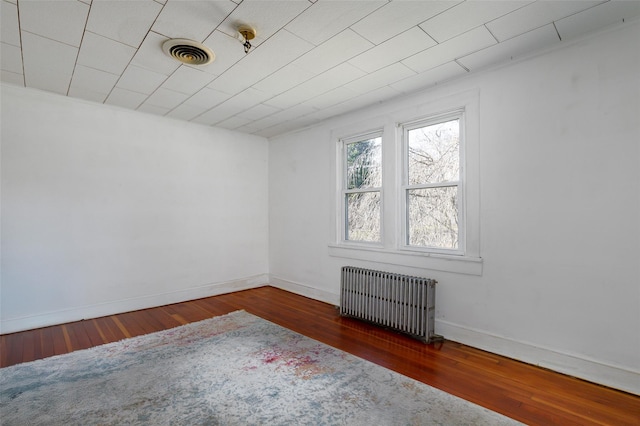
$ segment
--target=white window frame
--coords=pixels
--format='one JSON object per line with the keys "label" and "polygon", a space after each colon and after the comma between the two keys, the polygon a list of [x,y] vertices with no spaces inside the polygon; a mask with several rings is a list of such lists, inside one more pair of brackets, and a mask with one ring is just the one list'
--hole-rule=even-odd
{"label": "white window frame", "polygon": [[[339,139],[340,165],[340,192],[341,196],[340,207],[341,214],[340,219],[341,236],[340,240],[342,244],[358,245],[380,247],[384,247],[384,195],[383,184],[379,187],[371,187],[360,189],[348,189],[348,183],[347,146],[350,144],[380,137],[382,141],[381,143],[382,155],[382,163],[384,163],[384,141],[382,129],[377,129],[342,138]],[[380,210],[380,241],[373,241],[351,240],[347,239],[348,235],[348,208],[346,200],[348,194],[357,193],[365,193],[368,192],[379,192],[381,201]],[[385,169],[384,164],[381,164],[382,181],[384,184],[385,176]]]}
{"label": "white window frame", "polygon": [[[381,111],[380,107],[367,119],[355,122],[351,121],[333,129],[331,133],[332,151],[330,167],[332,186],[330,225],[329,254],[334,257],[357,260],[369,264],[384,264],[472,275],[482,275],[483,265],[480,250],[480,162],[479,101],[479,90],[474,89],[452,94],[440,91],[440,97],[432,94],[426,103],[424,94],[412,98],[414,103],[405,100],[400,103],[405,109]],[[402,199],[404,195],[403,185],[404,161],[402,127],[463,110],[464,120],[460,165],[463,183],[459,188],[463,214],[461,222],[465,233],[459,240],[459,252],[442,252],[405,245],[404,212]],[[342,187],[343,165],[342,141],[381,131],[382,128],[382,157],[383,169],[381,227],[382,244],[376,244],[345,241],[343,232],[344,212]]]}
{"label": "white window frame", "polygon": [[[401,238],[400,249],[403,250],[454,255],[461,256],[465,254],[466,242],[466,206],[464,193],[465,180],[465,113],[463,108],[399,124],[401,145],[401,163],[399,167],[402,174],[398,203],[400,207],[401,229]],[[413,130],[451,120],[458,119],[460,132],[459,137],[459,177],[457,182],[443,182],[428,184],[409,185],[408,180],[409,163],[408,133]],[[415,189],[424,189],[440,187],[450,187],[457,186],[458,214],[458,247],[454,249],[426,246],[409,245],[409,191]]]}

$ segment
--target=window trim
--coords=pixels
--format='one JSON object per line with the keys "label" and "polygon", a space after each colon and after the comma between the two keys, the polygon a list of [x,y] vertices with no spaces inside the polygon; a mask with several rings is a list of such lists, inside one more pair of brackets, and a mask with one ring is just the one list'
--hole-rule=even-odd
{"label": "window trim", "polygon": [[[329,219],[328,252],[330,256],[343,259],[352,259],[363,262],[385,264],[480,276],[483,272],[483,261],[480,251],[480,146],[479,111],[480,92],[477,88],[451,94],[440,91],[425,102],[425,93],[413,97],[413,102],[405,100],[394,105],[402,107],[395,110],[385,107],[371,108],[369,118],[344,120],[331,130],[331,185],[330,208],[332,212]],[[465,251],[463,255],[443,254],[416,250],[412,247],[405,249],[402,243],[401,206],[398,200],[403,168],[398,166],[402,159],[401,127],[397,123],[406,124],[463,109],[465,113],[464,139],[465,143],[464,164],[466,181],[463,190],[466,232]],[[382,245],[342,240],[342,162],[341,140],[374,132],[382,130],[383,174]]]}
{"label": "window trim", "polygon": [[[385,169],[381,163],[382,182],[380,187],[372,187],[352,189],[348,189],[348,181],[347,146],[353,143],[357,143],[365,140],[377,138],[381,138],[381,162],[383,162],[384,156],[384,129],[380,128],[340,138],[339,143],[340,168],[339,169],[340,177],[339,181],[341,198],[340,203],[340,210],[341,212],[339,225],[340,229],[340,242],[344,244],[367,247],[384,247],[384,191]],[[365,193],[367,192],[375,192],[379,193],[380,199],[380,227],[379,231],[380,237],[380,241],[374,241],[348,240],[348,208],[346,200],[348,194],[357,193]]]}
{"label": "window trim", "polygon": [[[464,192],[466,181],[465,170],[466,133],[465,108],[455,108],[455,109],[418,119],[396,124],[399,130],[397,139],[399,140],[400,150],[398,165],[401,177],[398,193],[398,205],[400,209],[399,219],[400,223],[399,244],[398,250],[461,256],[466,255],[466,206]],[[458,118],[460,131],[459,150],[459,177],[457,181],[445,182],[440,182],[432,184],[409,185],[408,180],[409,163],[408,146],[408,133],[413,130]],[[451,187],[456,185],[458,196],[458,247],[454,249],[426,246],[418,246],[409,244],[409,191],[415,189],[421,189],[443,187]]]}

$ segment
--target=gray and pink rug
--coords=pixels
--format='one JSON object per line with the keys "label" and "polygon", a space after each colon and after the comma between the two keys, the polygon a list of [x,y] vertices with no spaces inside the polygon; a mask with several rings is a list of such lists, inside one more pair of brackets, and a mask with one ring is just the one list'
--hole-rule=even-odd
{"label": "gray and pink rug", "polygon": [[126,425],[141,424],[166,425],[512,425],[516,421],[296,333],[243,311],[238,311],[227,315],[152,334],[125,340],[77,352],[0,369],[0,416],[2,425]]}

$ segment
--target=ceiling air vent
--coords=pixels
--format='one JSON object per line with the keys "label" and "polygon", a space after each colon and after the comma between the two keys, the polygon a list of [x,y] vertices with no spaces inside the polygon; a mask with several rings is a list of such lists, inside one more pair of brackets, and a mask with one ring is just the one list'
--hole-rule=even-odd
{"label": "ceiling air vent", "polygon": [[169,39],[163,43],[162,47],[165,54],[183,63],[191,65],[203,65],[211,63],[215,59],[215,55],[212,50],[200,43],[192,40],[184,39]]}

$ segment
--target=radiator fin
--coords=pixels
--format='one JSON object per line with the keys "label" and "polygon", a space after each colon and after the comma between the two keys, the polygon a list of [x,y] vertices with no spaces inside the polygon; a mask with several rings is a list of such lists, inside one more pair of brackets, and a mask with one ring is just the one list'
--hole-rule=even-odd
{"label": "radiator fin", "polygon": [[342,270],[341,281],[341,295],[340,312],[342,316],[357,318],[410,335],[427,343],[442,340],[442,336],[436,335],[434,331],[435,301],[435,280],[349,266],[344,266]]}

